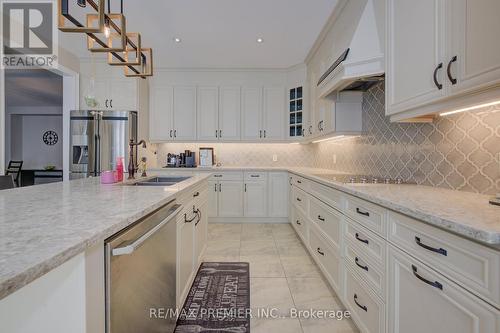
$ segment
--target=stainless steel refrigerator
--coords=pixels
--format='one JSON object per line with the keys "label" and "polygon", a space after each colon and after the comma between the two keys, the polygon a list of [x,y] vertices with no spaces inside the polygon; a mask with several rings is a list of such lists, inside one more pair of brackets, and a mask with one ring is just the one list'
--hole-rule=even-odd
{"label": "stainless steel refrigerator", "polygon": [[[124,170],[126,173],[129,160],[129,148],[128,144],[130,139],[137,141],[137,112],[133,111],[106,111],[84,110],[71,110],[70,123],[70,179],[82,178],[92,176],[99,176],[102,171],[111,170],[115,170],[117,157],[124,157]],[[134,159],[134,165],[138,164]]]}

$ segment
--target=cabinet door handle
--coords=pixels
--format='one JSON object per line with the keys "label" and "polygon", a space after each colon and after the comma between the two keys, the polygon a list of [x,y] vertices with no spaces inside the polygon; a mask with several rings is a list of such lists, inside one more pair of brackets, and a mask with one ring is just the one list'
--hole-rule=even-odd
{"label": "cabinet door handle", "polygon": [[215,133],[217,139],[218,137],[218,130],[215,130]]}
{"label": "cabinet door handle", "polygon": [[170,136],[172,139],[172,136],[173,130],[170,130]]}
{"label": "cabinet door handle", "polygon": [[259,130],[259,137],[262,138],[262,130]]}
{"label": "cabinet door handle", "polygon": [[112,103],[112,99],[111,99],[109,104],[111,109],[112,107],[113,109]]}
{"label": "cabinet door handle", "polygon": [[219,138],[222,138],[222,130],[219,130]]}
{"label": "cabinet door handle", "polygon": [[299,202],[303,201],[301,199],[297,197],[296,200]]}
{"label": "cabinet door handle", "polygon": [[320,216],[322,215],[318,215],[317,219],[318,217],[318,221],[319,220],[323,222],[326,220],[322,217]]}
{"label": "cabinet door handle", "polygon": [[214,184],[214,187],[216,193],[217,191],[217,184]]}
{"label": "cabinet door handle", "polygon": [[322,252],[320,246],[319,248],[318,246],[317,251],[320,255],[324,256],[325,254],[326,253]]}
{"label": "cabinet door handle", "polygon": [[176,132],[177,134],[177,130],[175,128],[174,133],[174,137],[176,138],[177,137]]}
{"label": "cabinet door handle", "polygon": [[264,130],[264,138],[266,138],[266,130]]}
{"label": "cabinet door handle", "polygon": [[423,248],[432,252],[434,252],[440,254],[444,256],[447,256],[447,250],[446,250],[442,248],[434,248],[423,243],[421,241],[420,237],[416,236],[415,235],[415,240],[416,244]]}
{"label": "cabinet door handle", "polygon": [[441,90],[443,87],[443,85],[438,81],[437,76],[438,71],[443,67],[443,63],[441,63],[435,68],[433,76],[434,83],[439,90]]}
{"label": "cabinet door handle", "polygon": [[314,126],[310,125],[309,128],[309,134],[312,135],[313,134],[312,131],[312,127]]}
{"label": "cabinet door handle", "polygon": [[430,285],[438,289],[443,290],[443,285],[440,283],[436,281],[433,282],[426,279],[421,276],[417,273],[417,267],[414,265],[412,265],[412,269],[414,276],[425,283]]}
{"label": "cabinet door handle", "polygon": [[185,213],[184,216],[184,221],[185,219],[184,223],[190,223],[194,221],[194,220],[199,216],[195,214],[191,219],[188,219],[187,217],[187,213]]}
{"label": "cabinet door handle", "polygon": [[357,266],[366,271],[368,271],[368,266],[364,266],[360,264],[359,263],[359,258],[357,257],[355,257],[355,262]]}
{"label": "cabinet door handle", "polygon": [[290,177],[289,184],[292,185],[292,177]]}
{"label": "cabinet door handle", "polygon": [[195,192],[193,195],[193,197],[197,197],[201,194],[199,192]]}
{"label": "cabinet door handle", "polygon": [[357,294],[354,294],[354,301],[358,307],[359,307],[366,312],[367,312],[367,307],[365,306],[360,304],[357,299],[358,299],[358,298]]}
{"label": "cabinet door handle", "polygon": [[221,192],[222,186],[223,185],[219,183],[219,192]]}
{"label": "cabinet door handle", "polygon": [[369,244],[369,240],[360,238],[358,232],[357,234],[356,232],[355,237],[357,240],[366,244]]}
{"label": "cabinet door handle", "polygon": [[301,224],[299,220],[296,220],[296,224],[298,225],[302,225],[302,222]]}
{"label": "cabinet door handle", "polygon": [[105,104],[106,108],[108,108],[108,99],[106,99]]}
{"label": "cabinet door handle", "polygon": [[199,208],[198,210],[197,208],[196,213],[198,217],[197,222],[195,222],[195,225],[196,227],[199,223],[199,221],[200,223],[202,218],[202,214]]}
{"label": "cabinet door handle", "polygon": [[369,212],[365,212],[360,210],[359,208],[356,208],[356,212],[361,215],[363,215],[368,217],[370,216]]}
{"label": "cabinet door handle", "polygon": [[247,185],[245,182],[244,187],[244,192],[247,192]]}
{"label": "cabinet door handle", "polygon": [[454,56],[450,61],[448,64],[447,69],[447,74],[449,79],[453,86],[454,85],[457,83],[457,79],[452,77],[451,68],[452,64],[457,61],[457,56]]}
{"label": "cabinet door handle", "polygon": [[299,184],[301,184],[303,183],[299,180],[297,180],[298,185]]}

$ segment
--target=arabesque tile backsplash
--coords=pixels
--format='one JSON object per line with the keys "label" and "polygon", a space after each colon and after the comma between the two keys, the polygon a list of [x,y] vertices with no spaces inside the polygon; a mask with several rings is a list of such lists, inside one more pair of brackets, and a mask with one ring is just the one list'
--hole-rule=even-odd
{"label": "arabesque tile backsplash", "polygon": [[[363,103],[363,132],[361,136],[336,142],[332,141],[306,145],[279,144],[223,143],[198,144],[188,143],[161,144],[157,146],[157,161],[152,166],[163,166],[168,152],[180,153],[186,149],[197,151],[199,147],[207,146],[215,148],[216,160],[226,166],[280,166],[313,167],[331,169],[335,171],[394,178],[399,177],[407,181],[420,184],[488,194],[500,193],[500,107],[495,107],[438,118],[433,123],[421,124],[390,123],[384,112],[384,86],[382,82],[365,93]],[[273,162],[273,157],[276,153],[279,161]],[[334,164],[333,154],[337,156]]]}

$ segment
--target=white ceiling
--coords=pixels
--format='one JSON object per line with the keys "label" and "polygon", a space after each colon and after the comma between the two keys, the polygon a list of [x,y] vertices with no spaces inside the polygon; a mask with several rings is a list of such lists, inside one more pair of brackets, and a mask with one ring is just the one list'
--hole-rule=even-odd
{"label": "white ceiling", "polygon": [[[303,62],[307,54],[333,10],[337,0],[149,0],[145,1],[135,0],[124,0],[124,11],[127,21],[128,32],[141,32],[144,47],[153,47],[155,67],[188,68],[286,68]],[[85,50],[83,37],[76,34],[60,34],[60,44],[70,50],[77,50],[84,57],[89,57],[89,51]],[[173,41],[173,37],[180,37],[183,41],[177,44]],[[265,42],[259,45],[256,41],[261,36]],[[111,3],[119,3],[115,0]]]}

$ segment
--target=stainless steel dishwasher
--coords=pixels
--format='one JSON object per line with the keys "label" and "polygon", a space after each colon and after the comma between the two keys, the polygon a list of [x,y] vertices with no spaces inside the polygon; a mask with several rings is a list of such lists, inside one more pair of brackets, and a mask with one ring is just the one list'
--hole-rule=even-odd
{"label": "stainless steel dishwasher", "polygon": [[[176,302],[176,216],[182,207],[174,200],[139,220],[134,224],[114,235],[105,241],[106,287],[106,333],[174,332],[176,318],[167,316],[169,309],[175,310]],[[164,316],[160,319],[162,312]]]}

